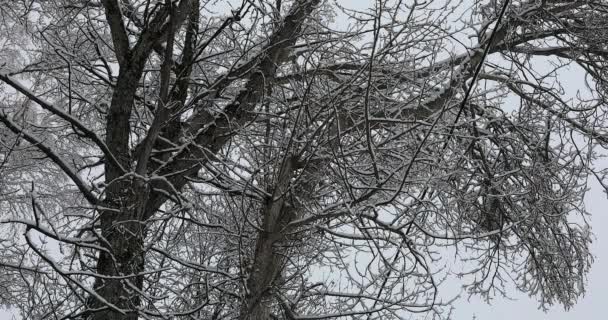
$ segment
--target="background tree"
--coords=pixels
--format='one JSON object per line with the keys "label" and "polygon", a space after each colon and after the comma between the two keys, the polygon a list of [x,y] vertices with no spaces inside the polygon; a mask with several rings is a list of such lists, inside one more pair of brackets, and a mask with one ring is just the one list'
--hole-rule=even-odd
{"label": "background tree", "polygon": [[[143,0],[1,1],[3,101],[1,105],[2,217],[2,267],[11,290],[0,290],[1,303],[15,305],[27,319],[331,319],[396,319],[417,313],[447,318],[450,301],[440,296],[444,257],[455,255],[464,262],[460,275],[470,293],[488,297],[503,292],[506,281],[539,298],[542,307],[558,303],[569,308],[583,292],[591,260],[589,231],[582,201],[591,175],[603,183],[604,172],[591,165],[608,143],[606,130],[605,71],[608,35],[606,1],[370,1],[368,11],[351,10],[336,2],[317,0],[267,1]],[[560,78],[570,66],[585,70],[591,93],[565,97]]]}

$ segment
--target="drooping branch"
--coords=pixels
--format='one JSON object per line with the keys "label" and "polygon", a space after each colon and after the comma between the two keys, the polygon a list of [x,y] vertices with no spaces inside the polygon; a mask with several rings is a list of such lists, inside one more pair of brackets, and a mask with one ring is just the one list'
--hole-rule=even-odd
{"label": "drooping branch", "polygon": [[91,189],[80,177],[73,168],[69,166],[67,162],[54,152],[52,148],[46,145],[40,140],[9,119],[6,114],[0,112],[0,121],[9,129],[14,133],[21,136],[49,158],[69,177],[79,190],[85,199],[92,205],[98,205],[99,201],[97,197],[92,194]]}
{"label": "drooping branch", "polygon": [[7,75],[0,73],[0,79],[39,105],[44,109],[61,118],[69,123],[75,128],[79,130],[81,134],[93,141],[101,150],[109,163],[119,169],[122,173],[126,172],[124,168],[119,163],[108,147],[97,134],[88,128],[80,121],[58,107],[53,106],[52,104],[42,99],[26,88],[16,80]]}

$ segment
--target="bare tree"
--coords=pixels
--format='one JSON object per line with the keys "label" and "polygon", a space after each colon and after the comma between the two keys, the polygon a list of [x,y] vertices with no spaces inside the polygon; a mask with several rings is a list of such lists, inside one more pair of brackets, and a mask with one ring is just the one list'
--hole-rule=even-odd
{"label": "bare tree", "polygon": [[[504,294],[507,282],[538,298],[543,308],[558,303],[568,308],[581,296],[592,258],[589,251],[590,235],[582,202],[590,177],[605,185],[606,170],[592,165],[608,145],[605,72],[608,55],[608,3],[604,0],[566,1],[525,0],[453,1],[370,0],[367,9],[356,10],[328,0],[250,0],[221,2],[206,0],[33,0],[0,2],[1,36],[0,193],[1,256],[0,303],[16,306],[27,319],[396,319],[417,314],[448,319],[451,300],[440,294],[441,284],[453,270],[440,267],[455,256],[463,263],[457,274],[472,295]],[[585,73],[588,92],[568,96],[560,81],[569,67]]]}

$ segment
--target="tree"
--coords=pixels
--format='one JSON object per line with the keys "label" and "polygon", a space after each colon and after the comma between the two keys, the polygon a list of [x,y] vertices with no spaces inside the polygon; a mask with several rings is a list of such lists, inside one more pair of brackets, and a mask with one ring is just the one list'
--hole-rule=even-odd
{"label": "tree", "polygon": [[[487,297],[503,291],[507,281],[538,299],[544,308],[557,302],[569,308],[584,291],[585,276],[591,264],[590,235],[582,202],[590,176],[604,184],[606,171],[592,165],[608,145],[605,96],[608,33],[606,0],[433,2],[390,0],[370,1],[368,10],[356,10],[323,0],[242,0],[221,4],[208,0],[36,0],[0,2],[2,45],[1,161],[2,171],[1,223],[4,233],[1,266],[11,290],[0,290],[1,303],[15,305],[27,319],[395,319],[418,313],[444,318],[451,302],[439,296],[444,258],[457,256],[463,263],[460,275],[470,293]],[[567,97],[559,81],[568,67],[584,70],[590,93]]]}

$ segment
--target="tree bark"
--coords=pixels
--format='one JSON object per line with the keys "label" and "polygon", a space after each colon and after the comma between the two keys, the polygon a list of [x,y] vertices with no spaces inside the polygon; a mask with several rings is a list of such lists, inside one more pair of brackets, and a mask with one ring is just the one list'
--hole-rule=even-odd
{"label": "tree bark", "polygon": [[296,216],[293,208],[288,205],[286,199],[289,192],[289,186],[294,174],[295,159],[289,157],[283,161],[271,199],[267,200],[261,211],[263,229],[258,235],[250,274],[246,284],[245,299],[241,306],[239,320],[262,320],[271,319],[271,299],[275,282],[280,279],[284,263],[283,257],[286,253],[282,251],[280,246],[285,244],[285,226],[291,222]]}
{"label": "tree bark", "polygon": [[[143,216],[140,208],[145,205],[147,193],[137,180],[124,178],[122,170],[108,163],[105,167],[106,193],[105,206],[112,209],[105,210],[100,213],[101,237],[101,244],[108,251],[100,251],[97,263],[97,272],[101,277],[97,278],[94,286],[95,292],[114,307],[109,310],[93,313],[92,320],[110,319],[115,320],[135,320],[138,316],[136,311],[141,302],[139,292],[143,286],[144,254],[143,250],[144,226]],[[144,65],[133,68],[122,68],[114,93],[110,109],[108,113],[106,143],[118,160],[122,168],[129,169],[131,162],[128,145],[130,132],[129,119],[136,89]],[[100,301],[96,301],[90,306],[94,308],[105,307]],[[119,313],[116,309],[122,310],[125,314]]]}

